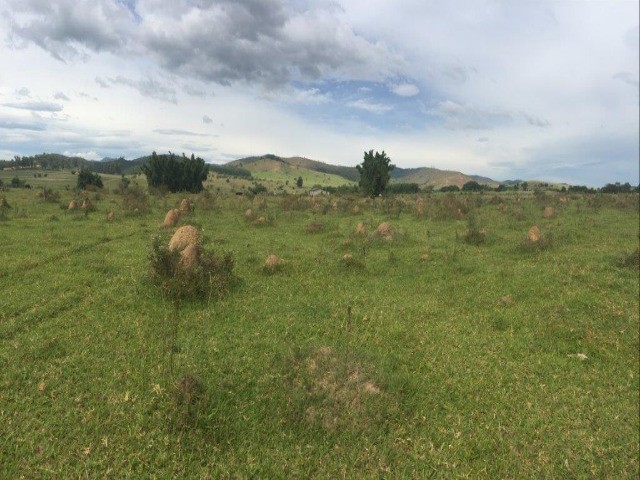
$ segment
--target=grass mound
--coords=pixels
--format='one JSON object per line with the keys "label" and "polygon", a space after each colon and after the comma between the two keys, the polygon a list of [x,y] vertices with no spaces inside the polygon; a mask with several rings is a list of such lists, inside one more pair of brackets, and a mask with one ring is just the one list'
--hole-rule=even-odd
{"label": "grass mound", "polygon": [[175,226],[179,220],[180,218],[180,214],[179,210],[175,209],[170,209],[167,213],[164,218],[163,225],[162,223],[163,228],[170,228]]}
{"label": "grass mound", "polygon": [[176,230],[176,231],[171,238],[168,245],[170,251],[175,252],[173,251],[182,252],[186,247],[196,245],[200,243],[200,235],[198,229],[191,225],[184,225]]}

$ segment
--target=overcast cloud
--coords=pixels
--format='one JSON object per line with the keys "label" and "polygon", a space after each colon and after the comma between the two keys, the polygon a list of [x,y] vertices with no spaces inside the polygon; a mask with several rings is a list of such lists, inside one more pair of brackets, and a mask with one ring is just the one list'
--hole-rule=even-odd
{"label": "overcast cloud", "polygon": [[583,2],[480,0],[403,0],[401,9],[394,0],[55,0],[0,0],[0,63],[10,66],[0,73],[0,158],[46,151],[84,152],[94,158],[144,155],[152,151],[194,151],[214,163],[241,156],[268,153],[297,155],[350,166],[360,162],[363,150],[384,149],[399,167],[434,166],[504,179],[524,177],[600,185],[610,181],[638,181],[639,144],[638,1]]}

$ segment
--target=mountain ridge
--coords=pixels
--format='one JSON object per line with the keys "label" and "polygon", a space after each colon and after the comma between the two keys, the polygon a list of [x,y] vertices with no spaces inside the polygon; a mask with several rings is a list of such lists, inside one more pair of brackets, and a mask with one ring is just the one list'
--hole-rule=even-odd
{"label": "mountain ridge", "polygon": [[[360,175],[355,167],[337,165],[307,158],[302,156],[282,157],[272,154],[245,157],[223,163],[208,162],[212,171],[223,173],[224,167],[233,167],[226,172],[244,171],[246,178],[248,170],[257,179],[265,172],[283,169],[289,174],[295,175],[306,170],[330,177],[335,182],[335,176],[340,177],[347,182],[357,183]],[[18,157],[18,165],[22,168],[37,166],[44,169],[75,168],[87,168],[97,173],[126,174],[139,172],[141,166],[151,157],[149,155],[127,160],[122,157],[117,158],[105,157],[101,160],[88,160],[78,156],[70,156],[54,153],[45,153],[32,156]],[[501,184],[512,185],[523,181],[515,180],[497,181],[485,176],[468,174],[451,170],[444,170],[432,167],[417,167],[409,168],[395,167],[391,172],[391,183],[415,183],[424,188],[440,188],[451,185],[461,187],[469,181],[473,181],[495,187]],[[0,166],[9,166],[16,160],[0,161]]]}

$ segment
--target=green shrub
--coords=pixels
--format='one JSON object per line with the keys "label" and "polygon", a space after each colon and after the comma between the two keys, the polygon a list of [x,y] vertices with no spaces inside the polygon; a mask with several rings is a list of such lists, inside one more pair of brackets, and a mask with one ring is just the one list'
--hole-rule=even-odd
{"label": "green shrub", "polygon": [[77,188],[81,190],[87,189],[87,187],[92,186],[99,188],[103,188],[103,183],[100,175],[92,173],[87,169],[82,168],[80,171],[77,178]]}
{"label": "green shrub", "polygon": [[477,246],[483,244],[486,240],[487,234],[486,230],[479,228],[476,216],[472,211],[468,216],[467,221],[467,230],[463,237],[465,242],[469,244]]}
{"label": "green shrub", "polygon": [[60,196],[59,192],[55,191],[48,187],[43,187],[43,188],[39,193],[38,191],[38,196],[46,202],[56,203],[60,200]]}
{"label": "green shrub", "polygon": [[185,269],[180,266],[180,253],[175,251],[169,251],[167,239],[157,235],[153,240],[152,247],[149,257],[151,276],[152,281],[163,290],[164,294],[174,301],[186,299],[208,299],[219,296],[230,290],[234,280],[233,270],[234,264],[232,252],[228,252],[221,256],[217,256],[212,253],[202,249],[198,265],[192,268]]}

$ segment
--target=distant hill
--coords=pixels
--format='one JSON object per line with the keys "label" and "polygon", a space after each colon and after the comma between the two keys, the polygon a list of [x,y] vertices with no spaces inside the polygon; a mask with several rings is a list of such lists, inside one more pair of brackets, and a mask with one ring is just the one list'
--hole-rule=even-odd
{"label": "distant hill", "polygon": [[475,181],[482,184],[487,184],[495,188],[500,183],[486,177],[464,174],[460,172],[443,170],[427,167],[405,169],[397,167],[391,171],[391,182],[416,183],[423,187],[427,187],[440,188],[451,185],[456,185],[461,188],[466,182]]}
{"label": "distant hill", "polygon": [[[337,166],[301,157],[293,157],[285,158],[270,154],[260,156],[253,156],[235,160],[225,165],[244,168],[253,171],[254,177],[259,176],[254,172],[261,171],[286,171],[295,173],[295,169],[302,169],[339,176],[351,182],[358,182],[359,174],[355,167]],[[460,172],[442,170],[426,167],[405,169],[397,167],[391,173],[391,181],[395,183],[415,183],[423,187],[439,188],[450,185],[461,187],[470,180],[496,187],[501,183],[489,178],[475,175],[467,175]]]}
{"label": "distant hill", "polygon": [[[305,186],[321,185],[326,186],[350,185],[359,181],[359,173],[355,167],[334,165],[298,156],[286,158],[271,154],[238,159],[221,165],[210,164],[211,171],[223,175],[259,180],[269,180],[279,182],[294,182],[299,176],[303,177]],[[54,170],[87,168],[97,173],[114,174],[130,174],[139,172],[142,165],[151,158],[146,156],[130,160],[106,157],[99,161],[86,160],[80,157],[70,157],[63,155],[46,153],[29,157],[23,157],[18,160],[0,162],[0,166],[17,166],[21,168],[40,168]],[[391,173],[391,183],[415,183],[423,188],[427,187],[440,188],[450,185],[461,187],[469,181],[473,181],[495,187],[501,183],[489,178],[475,175],[469,175],[459,172],[426,167],[416,168],[404,168],[396,167]],[[518,181],[509,181],[504,184],[520,183]]]}
{"label": "distant hill", "polygon": [[355,167],[350,167],[334,165],[297,156],[295,157],[284,158],[271,154],[267,154],[262,156],[257,156],[243,158],[227,163],[226,165],[236,166],[249,169],[256,168],[277,170],[281,170],[284,165],[300,169],[304,169],[321,173],[340,176],[349,181],[356,182],[359,180],[359,175]]}
{"label": "distant hill", "polygon": [[266,180],[285,183],[296,182],[297,177],[302,177],[305,186],[310,187],[315,185],[335,187],[352,184],[360,178],[356,168],[331,165],[301,157],[284,158],[271,154],[261,156],[247,157],[224,164],[224,168],[248,170],[255,180]]}
{"label": "distant hill", "polygon": [[141,166],[149,157],[142,157],[138,159],[130,160],[126,160],[122,157],[116,159],[106,158],[100,161],[88,160],[81,157],[73,156],[74,157],[53,153],[45,153],[32,156],[25,156],[9,161],[0,162],[0,166],[4,167],[33,168],[40,168],[46,170],[80,169],[85,168],[97,173],[112,174],[130,174],[139,171]]}

